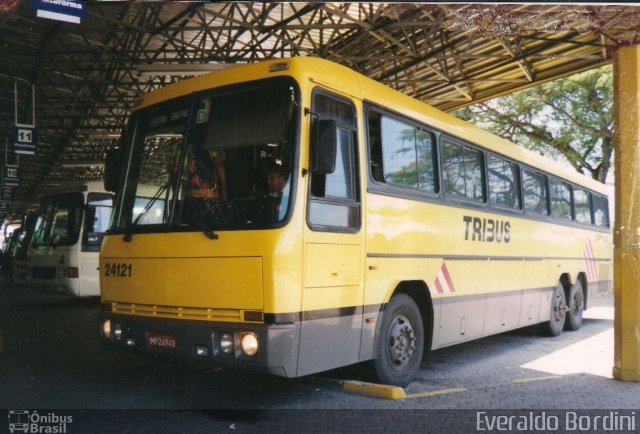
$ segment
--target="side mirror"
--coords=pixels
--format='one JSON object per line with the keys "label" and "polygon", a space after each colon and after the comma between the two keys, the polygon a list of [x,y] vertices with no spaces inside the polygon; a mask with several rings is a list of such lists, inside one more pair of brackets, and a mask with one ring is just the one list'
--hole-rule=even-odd
{"label": "side mirror", "polygon": [[335,120],[314,120],[312,123],[311,160],[311,172],[314,174],[329,174],[334,172],[336,163],[337,137],[337,126]]}
{"label": "side mirror", "polygon": [[106,191],[116,192],[119,186],[123,164],[123,152],[119,149],[112,149],[107,151],[105,163],[104,180],[104,187]]}

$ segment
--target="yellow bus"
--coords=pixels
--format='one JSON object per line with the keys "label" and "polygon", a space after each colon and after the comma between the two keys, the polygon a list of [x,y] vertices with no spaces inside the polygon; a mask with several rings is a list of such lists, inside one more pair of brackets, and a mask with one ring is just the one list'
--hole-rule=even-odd
{"label": "yellow bus", "polygon": [[108,155],[104,182],[108,190],[117,192],[111,226],[102,243],[100,262],[103,341],[120,350],[190,360],[223,367],[244,367],[290,378],[371,360],[381,382],[405,386],[412,380],[426,351],[517,328],[544,322],[552,335],[579,328],[583,311],[594,296],[611,292],[612,243],[605,186],[336,64],[316,58],[291,58],[238,66],[179,82],[147,94],[138,102],[125,131],[122,148]]}

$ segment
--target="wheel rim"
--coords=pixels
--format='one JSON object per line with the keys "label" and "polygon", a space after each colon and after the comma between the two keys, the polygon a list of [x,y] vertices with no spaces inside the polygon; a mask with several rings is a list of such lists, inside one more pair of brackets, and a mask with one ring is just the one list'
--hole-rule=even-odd
{"label": "wheel rim", "polygon": [[393,323],[388,336],[388,346],[387,350],[390,362],[392,367],[397,370],[402,369],[409,363],[414,353],[416,340],[414,330],[408,318],[402,315],[399,315],[394,318]]}
{"label": "wheel rim", "polygon": [[555,321],[555,322],[559,322],[563,319],[563,315],[565,311],[563,306],[561,294],[558,292],[555,293],[553,308],[553,317]]}
{"label": "wheel rim", "polygon": [[575,314],[579,314],[582,310],[583,306],[583,298],[582,291],[578,290],[575,290],[573,298],[572,309]]}

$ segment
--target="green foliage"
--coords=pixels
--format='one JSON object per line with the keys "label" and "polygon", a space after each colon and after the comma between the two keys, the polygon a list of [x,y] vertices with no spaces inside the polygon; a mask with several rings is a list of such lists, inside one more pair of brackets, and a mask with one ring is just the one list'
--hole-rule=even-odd
{"label": "green foliage", "polygon": [[610,65],[551,82],[483,103],[461,109],[453,114],[458,117],[476,124],[529,149],[543,153],[555,159],[564,159],[578,171],[604,183],[610,168],[613,146],[613,124],[612,115],[613,93],[613,73]]}

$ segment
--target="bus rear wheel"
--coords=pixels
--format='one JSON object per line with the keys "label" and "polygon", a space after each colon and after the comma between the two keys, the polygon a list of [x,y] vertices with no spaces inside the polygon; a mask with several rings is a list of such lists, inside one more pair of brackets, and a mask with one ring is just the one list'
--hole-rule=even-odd
{"label": "bus rear wheel", "polygon": [[550,316],[548,324],[548,331],[551,336],[557,336],[562,332],[564,327],[567,308],[566,305],[566,299],[564,289],[561,283],[558,284],[552,296],[550,307]]}
{"label": "bus rear wheel", "polygon": [[424,349],[424,329],[421,314],[414,300],[406,294],[398,294],[392,298],[386,307],[377,339],[376,354],[374,365],[379,381],[385,384],[404,386],[408,385],[412,380],[420,366]]}
{"label": "bus rear wheel", "polygon": [[580,281],[578,279],[572,286],[570,290],[567,311],[565,326],[565,330],[575,331],[578,330],[581,325],[583,316],[584,306],[584,292]]}

